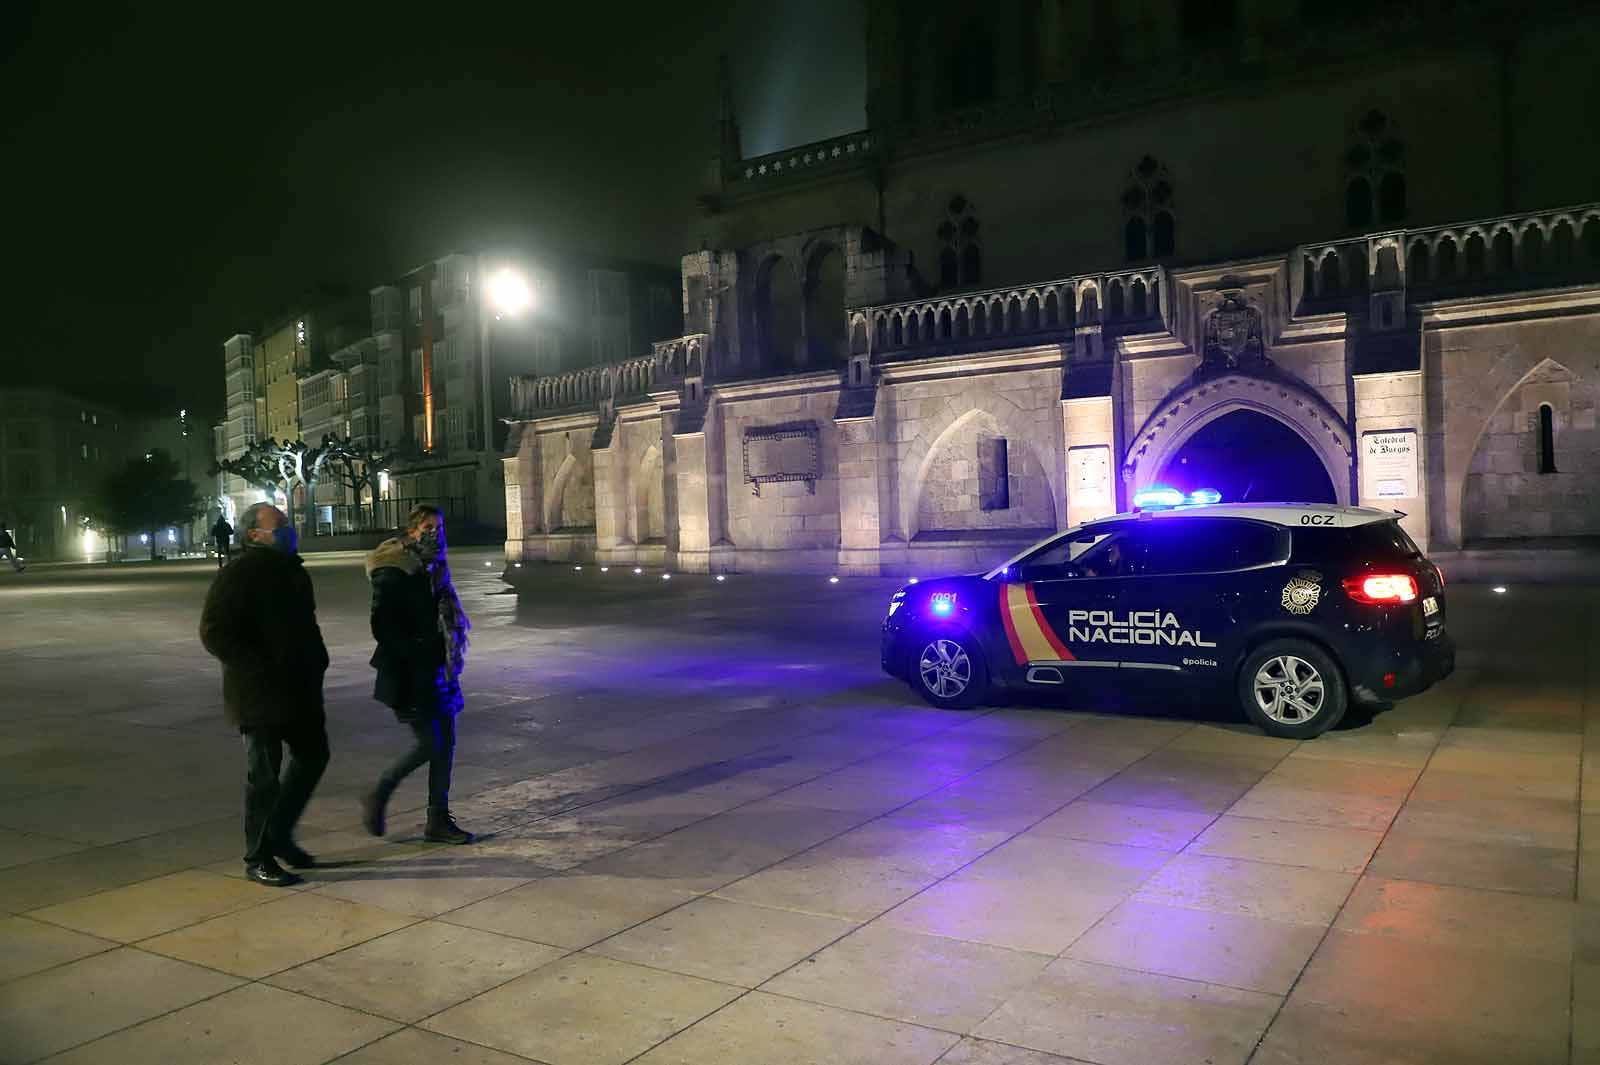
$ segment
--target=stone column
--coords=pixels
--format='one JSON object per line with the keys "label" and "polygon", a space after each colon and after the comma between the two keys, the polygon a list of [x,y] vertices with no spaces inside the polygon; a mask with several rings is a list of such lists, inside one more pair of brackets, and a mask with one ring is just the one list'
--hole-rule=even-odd
{"label": "stone column", "polygon": [[[1359,505],[1405,512],[1401,525],[1425,552],[1429,547],[1430,533],[1428,487],[1428,426],[1426,422],[1425,382],[1423,369],[1354,375],[1355,404],[1354,441]],[[1407,481],[1414,485],[1405,496],[1391,495],[1395,485]],[[1411,447],[1412,455],[1396,460],[1397,448]]]}
{"label": "stone column", "polygon": [[504,554],[509,562],[543,558],[543,459],[538,436],[529,423],[523,423],[514,428],[514,453],[502,459],[505,480],[507,536]]}
{"label": "stone column", "polygon": [[1113,399],[1110,395],[1065,399],[1061,403],[1065,464],[1065,526],[1070,527],[1111,515],[1117,510],[1117,486],[1121,462],[1116,444]]}
{"label": "stone column", "polygon": [[838,482],[840,517],[840,542],[837,568],[842,575],[879,575],[881,534],[879,476],[878,429],[875,418],[861,418],[835,418],[838,434]]}
{"label": "stone column", "polygon": [[593,451],[594,475],[596,543],[596,562],[603,563],[617,561],[619,544],[631,539],[628,529],[627,490],[627,477],[613,437],[611,445]]}
{"label": "stone column", "polygon": [[675,552],[677,568],[686,572],[710,572],[711,526],[709,507],[709,493],[708,450],[706,433],[702,430],[672,435],[675,457],[676,510],[675,515],[676,537]]}

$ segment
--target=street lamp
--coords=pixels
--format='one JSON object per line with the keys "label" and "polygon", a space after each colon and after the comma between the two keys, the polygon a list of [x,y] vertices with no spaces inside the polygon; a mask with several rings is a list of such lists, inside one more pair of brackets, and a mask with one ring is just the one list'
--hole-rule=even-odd
{"label": "street lamp", "polygon": [[530,308],[533,302],[533,291],[526,279],[521,274],[509,269],[502,269],[490,279],[487,292],[490,305],[497,319],[509,314],[515,316]]}
{"label": "street lamp", "polygon": [[508,315],[517,316],[530,309],[535,303],[535,291],[525,275],[509,267],[501,267],[491,275],[487,273],[480,258],[480,275],[488,278],[482,288],[482,304],[478,311],[480,326],[480,345],[482,435],[481,446],[486,452],[494,448],[494,390],[492,386],[493,341],[492,324]]}

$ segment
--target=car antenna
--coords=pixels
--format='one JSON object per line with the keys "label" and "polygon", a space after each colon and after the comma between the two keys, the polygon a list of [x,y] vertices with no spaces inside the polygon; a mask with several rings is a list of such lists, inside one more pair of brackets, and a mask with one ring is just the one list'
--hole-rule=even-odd
{"label": "car antenna", "polygon": [[1247,487],[1240,499],[1240,503],[1247,502],[1250,494],[1253,489],[1253,480],[1248,483]]}

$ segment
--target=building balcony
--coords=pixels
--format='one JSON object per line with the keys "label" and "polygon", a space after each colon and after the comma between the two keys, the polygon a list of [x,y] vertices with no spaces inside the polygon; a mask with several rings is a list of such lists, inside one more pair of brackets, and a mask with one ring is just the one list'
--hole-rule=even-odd
{"label": "building balcony", "polygon": [[1164,328],[1167,281],[1164,267],[1150,266],[1111,273],[1087,274],[1026,285],[942,294],[934,297],[860,308],[848,312],[852,351],[869,351],[878,361],[982,349],[1071,341],[1080,327],[1114,326],[1129,332]]}

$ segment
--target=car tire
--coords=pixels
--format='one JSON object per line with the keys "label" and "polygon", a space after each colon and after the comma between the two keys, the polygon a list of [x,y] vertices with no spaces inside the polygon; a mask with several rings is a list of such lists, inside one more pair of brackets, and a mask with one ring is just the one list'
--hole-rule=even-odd
{"label": "car tire", "polygon": [[1315,643],[1297,639],[1282,639],[1266,642],[1245,657],[1237,679],[1237,698],[1247,717],[1269,736],[1300,740],[1311,739],[1336,726],[1345,714],[1349,704],[1348,689],[1342,672],[1332,656]]}
{"label": "car tire", "polygon": [[928,704],[945,709],[969,709],[978,705],[988,693],[989,681],[985,661],[976,639],[969,633],[962,631],[940,631],[927,634],[913,641],[907,669],[911,686]]}

